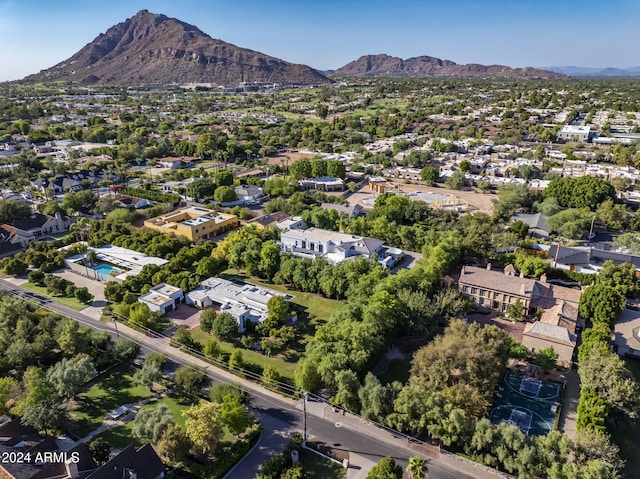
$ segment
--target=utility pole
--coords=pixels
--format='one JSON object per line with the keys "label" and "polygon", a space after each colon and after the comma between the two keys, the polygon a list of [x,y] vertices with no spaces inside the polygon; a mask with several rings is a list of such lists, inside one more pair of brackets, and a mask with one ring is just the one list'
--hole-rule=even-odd
{"label": "utility pole", "polygon": [[303,441],[302,443],[303,447],[306,446],[307,436],[307,424],[306,405],[308,397],[308,392],[303,393]]}

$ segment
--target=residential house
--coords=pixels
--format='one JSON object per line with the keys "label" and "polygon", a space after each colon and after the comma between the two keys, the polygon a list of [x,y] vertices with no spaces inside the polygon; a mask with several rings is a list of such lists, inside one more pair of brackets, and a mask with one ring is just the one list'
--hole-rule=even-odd
{"label": "residential house", "polygon": [[328,192],[340,191],[344,191],[344,183],[343,179],[326,176],[325,177],[313,178],[311,179],[299,180],[299,185],[305,190],[316,190]]}
{"label": "residential house", "polygon": [[384,259],[384,241],[377,239],[342,233],[312,227],[305,229],[289,229],[282,232],[280,241],[282,250],[295,256],[313,259],[321,257],[331,263],[336,264],[351,258],[359,256],[370,258],[374,255]]}
{"label": "residential house", "polygon": [[279,230],[286,230],[307,229],[308,226],[304,220],[299,216],[291,216],[277,222],[276,228]]}
{"label": "residential house", "polygon": [[551,229],[547,222],[548,217],[540,212],[535,214],[523,214],[517,215],[512,218],[515,221],[521,221],[529,226],[529,235],[540,238],[548,238],[552,230]]}
{"label": "residential house", "polygon": [[584,142],[588,142],[592,134],[590,126],[580,125],[564,125],[558,132],[557,137],[559,140],[572,141]]}
{"label": "residential house", "polygon": [[183,168],[183,161],[179,158],[168,157],[162,158],[157,160],[157,165],[162,168],[177,169]]}
{"label": "residential house", "polygon": [[633,264],[638,272],[640,272],[640,256],[634,254],[608,250],[591,247],[568,247],[551,244],[548,249],[548,258],[559,268],[589,274],[595,274],[601,269],[605,261],[613,261],[616,265],[624,263],[629,263]]}
{"label": "residential house", "polygon": [[153,205],[153,202],[149,200],[143,198],[139,198],[126,195],[116,195],[114,200],[119,203],[125,208],[132,209],[139,209],[149,207]]}
{"label": "residential house", "polygon": [[290,217],[287,213],[281,212],[275,212],[270,214],[257,217],[252,219],[247,222],[248,225],[254,224],[261,228],[276,228],[278,223],[287,219]]}
{"label": "residential house", "polygon": [[556,361],[566,367],[570,366],[572,361],[577,339],[576,335],[564,327],[545,323],[541,321],[535,322],[526,324],[523,334],[522,344],[534,354],[539,352],[544,349],[552,347],[556,355]]}
{"label": "residential house", "polygon": [[44,479],[48,478],[65,479],[75,479],[79,477],[85,477],[98,467],[92,457],[91,452],[86,444],[80,443],[68,450],[62,451],[53,437],[41,438],[33,427],[22,425],[20,419],[16,419],[3,423],[0,427],[0,457],[8,459],[19,453],[24,457],[31,457],[30,461],[22,461],[0,460],[0,479]]}
{"label": "residential house", "polygon": [[334,210],[341,214],[348,216],[349,218],[353,218],[363,215],[364,208],[359,204],[350,205],[349,203],[345,204],[346,205],[331,203],[322,203],[321,207],[328,210]]}
{"label": "residential house", "polygon": [[147,305],[151,311],[158,312],[165,314],[176,309],[179,304],[183,302],[184,295],[182,289],[165,283],[161,283],[152,287],[148,293],[138,298],[138,302],[142,303]]}
{"label": "residential house", "polygon": [[511,265],[507,266],[503,272],[492,270],[490,264],[486,269],[463,265],[458,283],[459,290],[470,298],[474,305],[507,313],[510,305],[520,302],[528,314],[542,309],[540,320],[526,325],[522,344],[534,352],[553,346],[559,361],[566,365],[570,365],[576,343],[575,332],[579,324],[578,309],[582,291],[549,283],[545,274],[538,280],[525,278]]}
{"label": "residential house", "polygon": [[161,479],[165,477],[165,473],[166,467],[153,448],[150,444],[147,444],[136,451],[134,445],[129,445],[113,458],[94,472],[87,476],[86,479]]}
{"label": "residential house", "polygon": [[258,204],[266,198],[263,188],[253,185],[244,185],[233,188],[238,198],[238,202],[246,204]]}
{"label": "residential house", "polygon": [[144,226],[157,231],[167,234],[171,233],[188,239],[192,241],[210,239],[217,235],[235,228],[239,223],[238,217],[230,214],[220,213],[201,207],[185,207],[157,217],[149,219],[144,222]]}
{"label": "residential house", "polygon": [[40,239],[48,235],[66,231],[72,222],[72,219],[66,216],[61,213],[57,213],[53,216],[39,213],[35,213],[26,218],[15,220],[5,224],[1,225],[0,236],[0,241],[9,241],[13,244],[20,244],[24,249],[28,246],[30,242]]}
{"label": "residential house", "polygon": [[202,282],[200,287],[185,294],[185,302],[199,308],[216,307],[222,312],[229,312],[238,322],[240,333],[245,331],[247,322],[261,323],[268,318],[268,300],[275,296],[282,296],[290,300],[288,295],[266,288],[246,283],[233,282],[220,278],[212,277]]}

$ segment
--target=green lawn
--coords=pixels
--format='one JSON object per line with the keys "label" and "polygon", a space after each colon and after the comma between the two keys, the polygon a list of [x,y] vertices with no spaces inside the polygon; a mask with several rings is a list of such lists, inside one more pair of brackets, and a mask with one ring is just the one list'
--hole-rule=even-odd
{"label": "green lawn", "polygon": [[346,470],[339,464],[324,458],[312,452],[302,448],[300,455],[300,461],[306,473],[308,479],[341,479],[345,477]]}
{"label": "green lawn", "polygon": [[95,380],[88,390],[80,395],[76,408],[71,411],[73,422],[72,432],[80,437],[84,437],[101,425],[107,413],[123,405],[134,403],[152,396],[146,387],[136,384],[133,380],[133,369],[122,366],[112,370],[104,376]]}
{"label": "green lawn", "polygon": [[22,284],[21,286],[34,292],[40,295],[45,296],[50,298],[54,301],[75,310],[80,311],[90,306],[82,303],[73,297],[65,297],[53,296],[47,291],[46,287],[36,285],[27,281],[26,283]]}
{"label": "green lawn", "polygon": [[[242,349],[244,361],[250,363],[257,364],[264,368],[265,365],[269,364],[275,367],[282,377],[287,378],[293,381],[293,373],[298,360],[300,357],[300,353],[293,350],[288,350],[276,355],[269,357],[256,351],[246,349]],[[191,330],[192,338],[204,344],[209,340],[212,336],[204,332],[198,327]],[[231,343],[217,340],[224,354],[229,356],[233,351],[235,346]]]}
{"label": "green lawn", "polygon": [[[117,427],[104,432],[100,436],[108,442],[112,446],[122,449],[132,443],[136,448],[143,446],[146,441],[133,437],[131,433],[133,425],[133,420],[128,423]],[[174,422],[184,429],[184,419],[182,416],[181,411],[191,406],[194,402],[179,397],[171,396],[162,398],[156,402],[143,406],[143,408],[153,408],[157,407],[161,404],[167,405],[173,414]],[[222,440],[230,440],[231,436],[227,433]]]}
{"label": "green lawn", "polygon": [[[640,435],[637,426],[631,425],[626,425],[622,428],[611,431],[613,440],[618,444],[622,458],[626,461],[625,467],[623,471],[625,477],[636,477],[637,471],[640,471],[640,456],[638,452],[640,449]],[[636,380],[640,382],[640,360],[629,358],[625,360],[627,366],[632,372]]]}

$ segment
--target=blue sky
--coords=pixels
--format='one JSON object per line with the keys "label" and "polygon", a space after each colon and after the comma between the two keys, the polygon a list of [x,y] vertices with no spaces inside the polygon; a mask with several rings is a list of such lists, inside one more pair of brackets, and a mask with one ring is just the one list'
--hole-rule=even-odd
{"label": "blue sky", "polygon": [[385,53],[404,58],[421,55],[428,55],[463,63],[504,64],[512,67],[566,65],[626,68],[640,65],[640,53],[636,48],[640,41],[640,3],[636,0],[472,0],[196,0],[114,0],[106,1],[68,0],[0,0],[0,81],[15,80],[53,65],[71,56],[99,34],[143,9],[173,17],[195,25],[212,37],[296,63],[303,63],[319,69],[335,69],[365,54]]}

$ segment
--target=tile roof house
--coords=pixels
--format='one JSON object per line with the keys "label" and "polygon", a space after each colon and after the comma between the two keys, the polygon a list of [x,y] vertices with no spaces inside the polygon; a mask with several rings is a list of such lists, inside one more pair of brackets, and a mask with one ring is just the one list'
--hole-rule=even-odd
{"label": "tile roof house", "polygon": [[540,212],[535,214],[522,214],[514,216],[513,219],[515,221],[521,221],[526,224],[529,228],[529,234],[533,236],[540,237],[549,237],[552,230],[551,229],[547,222],[548,217]]}
{"label": "tile roof house", "polygon": [[275,212],[270,214],[257,217],[257,218],[252,219],[247,222],[248,225],[252,224],[256,224],[259,228],[276,228],[277,224],[282,221],[290,217],[287,213],[281,212]]}
{"label": "tile roof house", "polygon": [[553,347],[558,355],[558,360],[566,364],[570,364],[576,343],[575,333],[578,322],[578,308],[582,291],[548,283],[545,274],[538,280],[529,279],[517,274],[517,270],[511,265],[507,266],[503,272],[492,270],[490,264],[486,269],[463,265],[458,283],[459,291],[470,297],[471,301],[476,305],[506,313],[510,305],[520,301],[523,305],[526,312],[533,312],[539,308],[543,310],[540,320],[526,325],[523,338],[523,344],[533,351]]}

